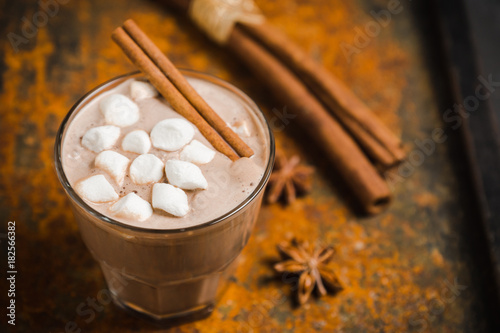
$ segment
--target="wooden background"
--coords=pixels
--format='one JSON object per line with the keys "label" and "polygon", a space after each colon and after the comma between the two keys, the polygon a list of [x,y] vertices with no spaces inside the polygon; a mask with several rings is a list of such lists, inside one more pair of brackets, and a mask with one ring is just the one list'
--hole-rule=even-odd
{"label": "wooden background", "polygon": [[[457,133],[445,125],[440,114],[450,107],[429,7],[425,1],[400,0],[401,10],[347,58],[341,46],[354,45],[357,32],[376,21],[372,11],[386,10],[390,0],[290,0],[256,1],[271,23],[285,31],[310,54],[343,80],[402,138],[409,152],[419,148],[414,140],[428,140],[435,128],[444,128],[448,139],[421,161],[402,171],[393,183],[394,201],[388,211],[378,216],[367,218],[358,214],[349,195],[334,170],[310,144],[293,122],[275,128],[278,147],[288,154],[299,154],[305,162],[317,168],[313,193],[288,207],[278,204],[264,206],[250,242],[242,253],[241,262],[231,286],[209,319],[166,330],[162,330],[128,315],[110,303],[95,311],[95,318],[78,316],[76,309],[106,287],[100,269],[85,248],[54,170],[53,155],[54,138],[59,124],[74,102],[89,89],[115,76],[135,70],[110,38],[111,31],[128,18],[133,18],[169,56],[177,66],[210,73],[230,82],[247,92],[277,124],[284,107],[234,57],[212,43],[184,18],[159,2],[142,0],[112,1],[61,1],[57,12],[19,45],[17,52],[7,37],[10,32],[22,36],[23,19],[32,20],[42,8],[34,1],[0,1],[0,238],[2,250],[0,280],[1,309],[0,331],[35,332],[64,332],[67,324],[70,332],[221,332],[476,332],[487,331],[488,309],[482,299],[488,288],[480,280],[480,261],[472,245],[478,237],[470,217],[472,210]],[[277,258],[275,243],[294,235],[303,236],[310,240],[333,244],[337,250],[333,265],[345,288],[341,293],[313,301],[301,308],[292,307],[290,285],[275,279],[268,262]],[[15,330],[6,323],[5,234],[8,220],[16,220],[17,273],[16,292],[17,318]],[[455,283],[467,288],[452,288]]]}

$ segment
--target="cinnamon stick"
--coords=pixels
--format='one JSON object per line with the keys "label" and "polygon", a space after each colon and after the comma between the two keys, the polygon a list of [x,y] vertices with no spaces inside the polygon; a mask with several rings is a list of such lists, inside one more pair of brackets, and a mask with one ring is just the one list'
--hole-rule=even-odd
{"label": "cinnamon stick", "polygon": [[241,157],[252,157],[253,151],[226,123],[206,102],[194,89],[180,72],[173,64],[137,25],[133,20],[129,19],[123,24],[123,28],[144,52],[158,67],[183,96],[191,103],[198,112],[229,144]]}
{"label": "cinnamon stick", "polygon": [[120,26],[112,34],[112,38],[120,47],[131,61],[144,73],[147,78],[178,113],[194,124],[205,138],[211,143],[214,148],[234,161],[240,158],[232,149],[229,145],[207,122],[193,107],[188,101],[165,76],[162,72],[126,32]]}
{"label": "cinnamon stick", "polygon": [[365,210],[369,213],[374,214],[383,210],[390,201],[390,192],[388,186],[354,141],[310,92],[304,84],[287,68],[265,49],[252,39],[247,37],[241,30],[234,29],[230,36],[227,46],[244,61],[247,65],[262,81],[267,83],[269,89],[297,115],[297,121],[327,156],[336,170],[347,183],[352,191],[360,201]]}
{"label": "cinnamon stick", "polygon": [[350,89],[325,68],[310,57],[299,47],[285,35],[267,23],[256,24],[240,23],[234,29],[242,29],[264,46],[289,67],[327,107],[363,148],[370,157],[383,168],[389,168],[404,160],[405,154],[401,147],[401,142]]}

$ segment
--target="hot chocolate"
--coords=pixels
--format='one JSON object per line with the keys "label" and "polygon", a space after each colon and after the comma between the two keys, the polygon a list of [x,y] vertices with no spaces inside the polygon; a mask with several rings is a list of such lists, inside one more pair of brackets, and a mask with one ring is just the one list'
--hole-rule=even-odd
{"label": "hot chocolate", "polygon": [[[127,134],[139,131],[149,134],[158,123],[167,119],[184,119],[160,97],[153,95],[149,97],[134,100],[132,85],[142,81],[129,79],[113,89],[90,101],[75,117],[69,126],[63,143],[62,154],[64,171],[71,185],[75,186],[79,181],[93,175],[104,174],[120,198],[132,192],[152,204],[153,183],[169,182],[164,174],[157,182],[150,181],[145,184],[134,181],[128,169],[128,164],[132,164],[141,154],[124,150]],[[200,169],[208,184],[207,188],[202,190],[186,190],[189,204],[189,212],[184,216],[178,217],[156,208],[154,214],[144,221],[115,215],[111,209],[116,200],[100,203],[85,200],[91,207],[103,214],[124,223],[143,228],[162,229],[177,229],[201,224],[219,217],[233,209],[252,193],[262,177],[268,161],[270,148],[265,134],[266,129],[238,96],[224,88],[203,80],[192,78],[188,81],[209,104],[240,136],[254,151],[252,158],[242,158],[234,162],[221,153],[215,151],[195,127],[194,141],[189,145],[203,145],[215,154],[210,162],[200,164],[193,161]],[[94,128],[109,125],[100,109],[101,101],[116,94],[128,97],[138,106],[139,118],[133,125],[121,127],[119,137],[109,150],[120,154],[129,160],[123,180],[118,183],[109,173],[96,165],[96,158],[99,154],[83,146],[82,140],[87,132]],[[184,154],[188,148],[184,146],[173,151],[166,151],[153,145],[145,153],[155,155],[164,163],[170,160],[182,160]]]}
{"label": "hot chocolate", "polygon": [[[209,76],[193,72],[184,72],[190,83],[208,103],[254,151],[254,156],[233,161],[215,150],[196,128],[186,129],[186,121],[169,106],[167,102],[145,83],[139,74],[130,75],[113,80],[84,97],[72,110],[62,124],[56,144],[56,165],[59,177],[71,200],[73,210],[85,243],[100,264],[116,304],[125,308],[158,320],[177,318],[195,318],[210,312],[236,262],[236,258],[248,240],[259,210],[264,188],[270,174],[274,158],[274,146],[272,134],[261,112],[247,96],[227,83]],[[114,113],[114,104],[127,105],[127,117]]]}

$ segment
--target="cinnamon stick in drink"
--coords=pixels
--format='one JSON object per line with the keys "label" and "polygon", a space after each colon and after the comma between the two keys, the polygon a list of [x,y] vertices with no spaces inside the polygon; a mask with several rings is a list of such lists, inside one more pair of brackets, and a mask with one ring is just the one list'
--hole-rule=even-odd
{"label": "cinnamon stick in drink", "polygon": [[227,46],[244,61],[247,65],[263,82],[267,83],[269,89],[281,99],[297,116],[296,120],[322,150],[330,160],[335,169],[342,177],[368,213],[375,214],[384,209],[390,201],[390,190],[385,182],[355,142],[317,100],[296,76],[265,49],[250,38],[245,38],[243,31],[234,29],[230,37]]}
{"label": "cinnamon stick in drink", "polygon": [[193,107],[186,99],[166,77],[163,73],[123,29],[120,27],[113,32],[112,37],[115,42],[119,45],[130,60],[144,73],[147,78],[178,113],[185,117],[189,121],[193,123],[200,131],[205,138],[211,143],[214,148],[234,161],[238,159],[239,157],[228,144],[207,122]]}
{"label": "cinnamon stick in drink", "polygon": [[144,52],[158,67],[173,84],[178,90],[194,107],[200,114],[231,146],[241,157],[251,157],[253,153],[252,149],[243,141],[191,86],[180,72],[155,44],[149,38],[137,25],[133,20],[129,19],[123,24],[123,28]]}

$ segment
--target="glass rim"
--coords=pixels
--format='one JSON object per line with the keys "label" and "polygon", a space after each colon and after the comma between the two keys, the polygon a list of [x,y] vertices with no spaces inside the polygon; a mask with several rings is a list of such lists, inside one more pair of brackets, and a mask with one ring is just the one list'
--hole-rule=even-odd
{"label": "glass rim", "polygon": [[70,109],[62,121],[57,132],[55,141],[54,150],[55,167],[58,178],[64,189],[71,199],[87,212],[100,220],[116,226],[138,232],[161,234],[176,234],[203,229],[221,222],[236,214],[252,202],[255,198],[264,188],[271,174],[273,168],[275,155],[275,142],[273,133],[267,120],[263,112],[251,98],[238,88],[228,82],[209,74],[204,73],[188,69],[179,69],[185,75],[206,80],[223,87],[235,93],[260,115],[264,121],[263,125],[268,131],[270,148],[268,161],[263,176],[254,190],[239,204],[228,212],[212,220],[196,225],[182,228],[170,229],[164,229],[144,228],[131,225],[118,221],[99,212],[84,201],[76,192],[69,182],[64,171],[62,164],[62,144],[64,133],[70,123],[71,117],[80,106],[93,98],[106,88],[112,85],[118,80],[136,76],[142,74],[139,70],[114,77],[96,86],[81,97],[77,101]]}

